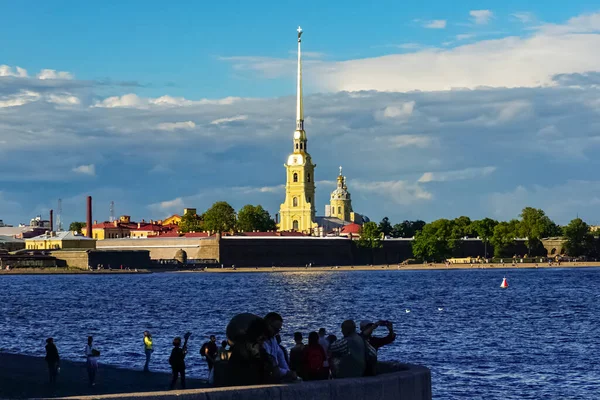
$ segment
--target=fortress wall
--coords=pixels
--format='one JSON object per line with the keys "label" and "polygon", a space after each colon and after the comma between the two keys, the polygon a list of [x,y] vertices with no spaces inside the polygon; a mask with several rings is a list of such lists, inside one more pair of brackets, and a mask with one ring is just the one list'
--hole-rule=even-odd
{"label": "fortress wall", "polygon": [[97,249],[108,250],[148,250],[151,259],[174,259],[176,252],[180,249],[184,250],[187,254],[187,259],[219,259],[219,240],[216,238],[152,238],[134,239],[129,238],[125,239],[110,239],[97,241]]}

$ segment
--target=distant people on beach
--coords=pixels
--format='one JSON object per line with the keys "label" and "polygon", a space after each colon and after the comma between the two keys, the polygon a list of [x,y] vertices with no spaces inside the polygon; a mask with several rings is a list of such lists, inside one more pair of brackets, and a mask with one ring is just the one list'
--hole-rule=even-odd
{"label": "distant people on beach", "polygon": [[94,345],[92,336],[88,336],[88,342],[85,348],[86,364],[89,382],[90,386],[95,386],[96,376],[98,368],[98,358],[100,355],[100,353]]}
{"label": "distant people on beach", "polygon": [[172,373],[172,378],[171,382],[170,389],[174,389],[178,378],[179,376],[181,380],[181,388],[184,389],[186,388],[185,375],[185,358],[187,350],[185,347],[181,349],[181,337],[175,337],[173,341],[173,348],[169,360],[169,364],[171,365]]}
{"label": "distant people on beach", "polygon": [[144,338],[143,340],[146,359],[144,367],[144,372],[149,372],[149,365],[152,353],[153,353],[153,342],[152,337],[149,331],[144,331]]}
{"label": "distant people on beach", "polygon": [[294,338],[295,344],[290,351],[289,360],[290,358],[289,366],[292,371],[298,373],[302,363],[302,357],[304,346],[303,341],[303,337],[301,332],[294,332]]}
{"label": "distant people on beach", "polygon": [[208,366],[209,372],[212,370],[218,354],[218,348],[216,342],[216,335],[211,335],[208,342],[205,342],[200,349],[200,353],[203,358],[205,358]]}
{"label": "distant people on beach", "polygon": [[53,338],[46,338],[46,344],[45,348],[46,352],[45,361],[47,362],[49,374],[49,382],[52,384],[56,382],[57,375],[59,370],[60,357],[56,346],[54,343]]}
{"label": "distant people on beach", "polygon": [[272,362],[278,373],[278,380],[282,382],[289,382],[297,379],[297,374],[293,371],[291,371],[288,365],[283,352],[275,336],[282,330],[283,320],[279,313],[271,312],[266,315],[264,319],[267,325],[267,337],[263,345],[266,351],[271,357]]}
{"label": "distant people on beach", "polygon": [[301,377],[305,380],[324,380],[329,378],[329,368],[324,366],[327,359],[327,354],[319,342],[319,337],[318,333],[313,331],[309,333],[307,346],[304,347],[301,369]]}

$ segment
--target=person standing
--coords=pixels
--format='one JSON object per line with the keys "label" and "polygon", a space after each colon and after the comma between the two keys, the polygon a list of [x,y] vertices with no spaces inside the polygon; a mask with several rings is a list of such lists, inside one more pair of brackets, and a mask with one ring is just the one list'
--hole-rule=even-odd
{"label": "person standing", "polygon": [[185,380],[185,357],[187,350],[181,348],[181,337],[176,337],[173,341],[173,349],[171,355],[169,359],[169,363],[172,369],[172,379],[170,388],[174,389],[179,375],[181,378],[181,385],[182,389],[186,389]]}
{"label": "person standing", "polygon": [[85,348],[86,364],[90,386],[95,386],[95,381],[98,368],[98,358],[100,353],[93,344],[93,337],[88,335],[88,343]]}
{"label": "person standing", "polygon": [[201,356],[206,359],[208,365],[209,373],[212,369],[216,360],[218,353],[218,348],[216,342],[216,335],[211,335],[209,341],[203,344],[200,350]]}
{"label": "person standing", "polygon": [[60,359],[58,351],[56,346],[53,341],[53,338],[47,338],[45,343],[47,343],[45,347],[46,353],[45,359],[48,365],[49,375],[49,382],[52,384],[56,382],[57,373],[58,373]]}
{"label": "person standing", "polygon": [[153,344],[152,337],[149,331],[144,331],[144,346],[145,350],[146,360],[144,367],[144,372],[149,372],[149,364],[151,356],[153,352]]}

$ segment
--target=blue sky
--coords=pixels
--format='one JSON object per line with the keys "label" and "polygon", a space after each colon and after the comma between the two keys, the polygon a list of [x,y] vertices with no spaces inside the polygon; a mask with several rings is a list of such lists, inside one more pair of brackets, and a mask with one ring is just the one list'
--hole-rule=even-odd
{"label": "blue sky", "polygon": [[256,3],[223,1],[219,3],[131,1],[118,5],[92,1],[0,2],[0,219],[16,224],[56,206],[56,198],[63,197],[63,216],[66,221],[83,219],[84,195],[94,195],[97,219],[108,219],[108,202],[115,201],[117,214],[130,214],[135,218],[158,219],[187,206],[205,210],[215,200],[227,200],[238,208],[248,202],[264,204],[274,215],[283,199],[284,160],[290,149],[294,121],[295,27],[301,24],[304,34],[307,133],[317,168],[317,209],[322,212],[340,164],[344,166],[356,210],[378,220],[387,215],[394,221],[458,216],[512,218],[526,205],[543,208],[561,224],[578,214],[593,223],[600,223],[596,210],[600,197],[600,184],[594,172],[600,139],[600,54],[600,7],[588,2],[533,1],[526,4],[516,1],[403,3],[395,1],[365,2],[267,1]]}

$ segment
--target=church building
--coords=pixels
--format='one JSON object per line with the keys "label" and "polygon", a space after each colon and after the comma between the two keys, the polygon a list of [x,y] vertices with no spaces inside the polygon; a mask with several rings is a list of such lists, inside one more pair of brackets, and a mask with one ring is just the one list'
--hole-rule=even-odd
{"label": "church building", "polygon": [[330,205],[326,206],[326,217],[317,217],[315,207],[315,170],[316,166],[313,162],[308,150],[306,133],[304,129],[304,118],[302,84],[301,39],[302,29],[298,26],[297,98],[296,105],[296,128],[293,134],[293,146],[292,151],[284,165],[286,172],[285,201],[281,204],[279,215],[280,219],[279,226],[279,231],[293,231],[311,234],[323,235],[333,229],[355,222],[361,224],[363,219],[352,211],[351,199],[341,167],[337,182],[337,187],[331,195]]}

